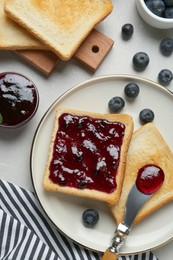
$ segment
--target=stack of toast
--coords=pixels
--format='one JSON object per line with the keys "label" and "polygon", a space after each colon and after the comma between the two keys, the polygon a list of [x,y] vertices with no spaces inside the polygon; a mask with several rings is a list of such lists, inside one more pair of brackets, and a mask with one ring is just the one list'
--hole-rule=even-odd
{"label": "stack of toast", "polygon": [[0,37],[0,49],[16,50],[27,49],[50,50],[56,54],[61,60],[69,60],[73,55],[84,40],[89,34],[95,26],[111,13],[112,9],[112,0],[79,0],[72,1],[64,0],[65,1],[57,0],[49,0],[45,1],[41,0],[29,0],[25,1],[21,0],[0,0],[0,18],[1,22]]}
{"label": "stack of toast", "polygon": [[[140,168],[146,165],[153,164],[158,166],[163,170],[165,177],[163,185],[147,202],[137,215],[134,224],[145,218],[165,204],[173,200],[173,171],[173,154],[158,130],[153,123],[148,123],[142,126],[137,130],[133,132],[133,120],[129,115],[119,114],[101,114],[65,109],[61,109],[56,112],[55,120],[50,143],[50,147],[46,166],[43,179],[43,188],[49,191],[60,192],[71,195],[104,201],[109,205],[112,214],[117,224],[122,221],[125,209],[125,206],[129,191],[136,181],[137,175]],[[120,160],[118,160],[116,166],[113,171],[114,177],[116,180],[116,188],[110,193],[109,193],[95,189],[89,189],[86,187],[79,188],[63,185],[58,184],[50,179],[51,165],[52,159],[55,163],[55,167],[57,163],[64,165],[65,157],[61,158],[61,150],[66,151],[67,146],[63,138],[63,146],[62,143],[58,149],[57,142],[58,137],[57,132],[62,131],[60,128],[60,116],[65,113],[69,123],[71,119],[70,115],[79,116],[79,121],[81,116],[85,117],[98,118],[112,122],[118,122],[125,126],[123,143],[118,149],[120,148]],[[94,135],[100,139],[100,149],[106,149],[102,141],[103,137],[108,139],[108,136],[103,136],[101,131],[91,124],[91,129],[94,130]],[[73,147],[71,149],[80,154],[82,150],[81,148],[85,142],[81,141],[81,146],[75,144],[76,140],[70,137],[70,143]],[[77,141],[83,140],[80,135],[81,133],[85,138],[85,132],[82,132],[78,135],[78,127],[77,127],[75,136],[78,136]],[[115,133],[115,129],[109,132],[114,133],[113,138],[117,138],[120,134],[119,132]],[[63,135],[69,138],[69,134],[66,130],[66,126],[64,126]],[[72,164],[70,169],[65,168],[71,173],[73,168],[77,169],[77,165]],[[95,143],[95,139],[89,138],[87,136],[87,142]],[[111,155],[116,155],[115,149],[111,149]],[[110,139],[109,147],[113,147],[113,140]],[[59,173],[55,168],[55,181]],[[98,175],[92,179],[98,182],[99,180]],[[101,174],[106,174],[105,167]],[[107,162],[105,159],[104,164],[104,168]],[[104,124],[100,127],[104,128]],[[117,147],[119,145],[117,140]],[[98,152],[99,149],[95,150]]]}
{"label": "stack of toast", "polygon": [[5,12],[4,8],[7,1],[5,0],[0,0],[0,25],[1,23],[0,32],[0,49],[3,50],[12,50],[31,49],[47,49],[47,47],[38,40],[22,27],[14,21],[9,17],[7,15]]}

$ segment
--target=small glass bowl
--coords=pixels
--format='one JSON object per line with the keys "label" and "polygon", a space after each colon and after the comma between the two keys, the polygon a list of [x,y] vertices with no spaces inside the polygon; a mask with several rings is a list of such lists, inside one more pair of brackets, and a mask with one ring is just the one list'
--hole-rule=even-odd
{"label": "small glass bowl", "polygon": [[13,72],[4,72],[0,74],[0,127],[2,128],[15,129],[20,127],[24,125],[29,121],[30,121],[35,114],[38,108],[39,102],[39,94],[36,85],[27,77],[19,73]]}

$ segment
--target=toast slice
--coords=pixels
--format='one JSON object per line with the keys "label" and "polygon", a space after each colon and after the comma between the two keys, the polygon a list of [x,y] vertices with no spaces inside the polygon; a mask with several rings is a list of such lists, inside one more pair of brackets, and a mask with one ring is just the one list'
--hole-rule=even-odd
{"label": "toast slice", "polygon": [[43,180],[43,186],[45,190],[65,193],[71,195],[105,201],[110,204],[117,202],[120,197],[124,175],[126,155],[133,131],[133,121],[131,116],[123,114],[103,114],[67,109],[58,109],[56,113],[47,162],[45,169]]}
{"label": "toast slice", "polygon": [[96,24],[103,20],[112,10],[112,0],[77,0],[73,1],[65,0],[49,0],[45,1],[39,0],[29,0],[25,1],[21,0],[8,0],[5,6],[5,12],[13,19],[18,23],[24,27],[32,34],[41,41],[63,60],[69,60],[84,40],[89,34]]}
{"label": "toast slice", "polygon": [[160,189],[150,198],[139,212],[135,218],[134,223],[137,223],[148,216],[155,211],[165,204],[173,200],[173,155],[171,151],[156,127],[152,123],[148,123],[136,131],[133,135],[129,148],[127,155],[126,167],[124,181],[121,195],[119,200],[117,204],[111,207],[111,211],[117,223],[118,224],[122,222],[125,208],[126,201],[130,190],[134,183],[135,183],[138,171],[142,166],[149,164],[154,164],[158,166],[163,170],[165,177],[164,182]]}
{"label": "toast slice", "polygon": [[28,32],[22,27],[8,17],[7,16],[4,11],[4,5],[6,1],[4,0],[0,0],[0,45],[0,49],[7,50],[11,50],[30,49],[49,49],[45,46],[41,42]]}

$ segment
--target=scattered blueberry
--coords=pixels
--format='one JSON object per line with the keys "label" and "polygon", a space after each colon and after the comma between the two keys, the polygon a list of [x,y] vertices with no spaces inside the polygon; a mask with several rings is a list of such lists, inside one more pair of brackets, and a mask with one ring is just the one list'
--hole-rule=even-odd
{"label": "scattered blueberry", "polygon": [[111,112],[116,113],[121,111],[125,105],[125,102],[123,98],[118,96],[115,96],[117,97],[113,97],[108,103],[108,106]]}
{"label": "scattered blueberry", "polygon": [[163,13],[163,17],[168,19],[172,19],[173,17],[173,7],[169,7],[165,8],[165,11]]}
{"label": "scattered blueberry", "polygon": [[172,71],[171,71],[167,69],[164,69],[160,71],[158,75],[158,79],[160,83],[161,84],[166,86],[167,85],[171,82],[173,78],[173,74]]}
{"label": "scattered blueberry", "polygon": [[136,68],[140,69],[144,69],[148,66],[150,59],[149,61],[149,57],[147,53],[143,52],[140,52],[136,53],[133,57],[133,63]]}
{"label": "scattered blueberry", "polygon": [[156,15],[161,17],[162,16],[164,11],[165,11],[165,5],[163,1],[161,0],[149,0],[145,1],[145,3],[149,10]]}
{"label": "scattered blueberry", "polygon": [[160,43],[160,47],[161,51],[165,54],[171,54],[173,51],[173,38],[164,38]]}
{"label": "scattered blueberry", "polygon": [[122,35],[129,38],[130,37],[131,37],[134,31],[134,28],[132,24],[128,23],[127,23],[123,25],[122,28]]}
{"label": "scattered blueberry", "polygon": [[146,108],[146,109],[141,110],[139,116],[139,117],[141,121],[141,122],[145,124],[146,123],[152,122],[153,121],[155,116],[153,111],[150,109]]}
{"label": "scattered blueberry", "polygon": [[88,227],[93,226],[97,224],[99,220],[99,212],[98,214],[97,210],[93,209],[88,209],[84,211],[82,215],[83,222],[86,227]]}
{"label": "scattered blueberry", "polygon": [[138,95],[140,90],[139,86],[135,83],[129,83],[125,86],[124,91],[125,95],[129,98],[136,98]]}
{"label": "scattered blueberry", "polygon": [[173,6],[173,0],[163,0],[163,2],[164,2],[166,6],[170,7]]}

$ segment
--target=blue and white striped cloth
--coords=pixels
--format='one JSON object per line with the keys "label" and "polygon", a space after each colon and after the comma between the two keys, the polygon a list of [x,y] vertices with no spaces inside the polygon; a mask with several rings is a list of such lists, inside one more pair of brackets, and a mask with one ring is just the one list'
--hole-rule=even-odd
{"label": "blue and white striped cloth", "polygon": [[[100,260],[101,254],[90,251],[76,244],[56,230],[56,229],[51,223],[42,210],[36,197],[33,193],[0,179],[0,260]],[[121,257],[117,258],[120,260],[158,260],[150,251],[141,255]]]}

